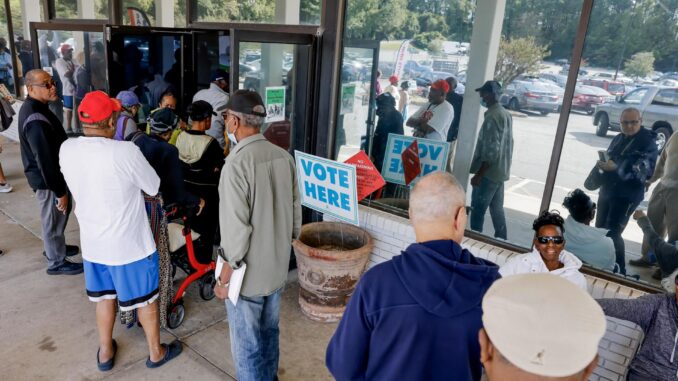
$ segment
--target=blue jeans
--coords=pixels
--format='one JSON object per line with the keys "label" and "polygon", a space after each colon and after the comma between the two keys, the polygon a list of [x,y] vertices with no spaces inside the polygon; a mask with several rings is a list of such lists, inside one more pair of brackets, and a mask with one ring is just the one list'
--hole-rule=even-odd
{"label": "blue jeans", "polygon": [[489,207],[494,229],[494,236],[503,239],[507,240],[507,232],[506,221],[504,211],[504,182],[495,182],[483,176],[479,187],[473,187],[472,193],[470,223],[471,229],[479,232],[483,231],[485,213]]}
{"label": "blue jeans", "polygon": [[279,316],[282,287],[268,296],[250,297],[240,296],[236,307],[229,300],[225,301],[228,318],[232,353],[238,381],[270,381],[277,380],[277,374],[279,358]]}

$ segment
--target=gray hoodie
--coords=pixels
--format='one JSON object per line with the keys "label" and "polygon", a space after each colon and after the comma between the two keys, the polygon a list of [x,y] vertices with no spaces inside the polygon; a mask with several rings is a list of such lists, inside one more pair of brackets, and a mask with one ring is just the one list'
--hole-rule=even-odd
{"label": "gray hoodie", "polygon": [[630,364],[630,369],[644,380],[650,381],[657,380],[665,381],[672,380],[678,380],[678,355],[676,347],[678,343],[678,307],[675,294],[653,294],[643,296],[636,299],[604,299],[598,300],[606,315],[633,322],[639,325],[644,332],[645,337],[638,352]]}

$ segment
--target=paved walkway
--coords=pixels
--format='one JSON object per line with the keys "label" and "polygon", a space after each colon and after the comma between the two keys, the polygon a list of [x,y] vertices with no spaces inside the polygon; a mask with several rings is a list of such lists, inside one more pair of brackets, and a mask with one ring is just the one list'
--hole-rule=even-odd
{"label": "paved walkway", "polygon": [[[0,136],[4,150],[0,157],[6,176],[14,188],[13,192],[0,195],[0,247],[5,253],[0,259],[0,376],[1,380],[96,380],[100,379],[173,380],[235,380],[235,373],[231,355],[227,322],[223,303],[218,300],[203,301],[198,295],[196,286],[191,286],[185,298],[186,317],[182,326],[175,330],[164,330],[161,335],[163,341],[168,342],[177,337],[184,343],[184,351],[181,356],[161,368],[150,370],[144,366],[148,354],[143,333],[140,328],[128,329],[117,323],[113,334],[119,345],[115,368],[106,374],[96,369],[96,353],[98,344],[93,303],[88,301],[84,292],[84,280],[82,276],[49,276],[45,274],[46,264],[41,254],[40,223],[37,204],[23,174],[18,145]],[[280,324],[281,334],[280,341],[281,353],[279,373],[280,380],[332,380],[323,363],[326,345],[337,325],[311,322],[301,314],[297,301],[298,284],[292,271],[291,280],[283,296]],[[67,243],[79,244],[79,235],[76,217],[72,216],[67,229]],[[180,282],[178,273],[175,285]]]}

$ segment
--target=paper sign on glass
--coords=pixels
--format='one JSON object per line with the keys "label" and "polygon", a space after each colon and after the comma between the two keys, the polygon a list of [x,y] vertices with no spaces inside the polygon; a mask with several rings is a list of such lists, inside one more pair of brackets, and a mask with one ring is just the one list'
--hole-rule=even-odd
{"label": "paper sign on glass", "polygon": [[377,169],[371,161],[365,152],[361,150],[360,152],[346,160],[345,163],[355,165],[356,169],[357,182],[358,202],[372,193],[386,185],[385,181]]}
{"label": "paper sign on glass", "polygon": [[381,173],[385,180],[390,183],[406,185],[402,157],[402,152],[416,140],[419,152],[419,159],[421,167],[421,172],[417,177],[421,177],[433,172],[446,170],[450,146],[448,142],[400,135],[390,133],[388,137]]}
{"label": "paper sign on glass", "polygon": [[404,151],[401,156],[404,171],[405,185],[409,185],[421,172],[421,166],[419,158],[419,152],[417,140],[414,140]]}

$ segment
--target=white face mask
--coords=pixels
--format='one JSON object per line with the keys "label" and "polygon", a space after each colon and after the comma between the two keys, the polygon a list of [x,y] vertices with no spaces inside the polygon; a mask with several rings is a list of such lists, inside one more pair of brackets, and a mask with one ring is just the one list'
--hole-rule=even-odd
{"label": "white face mask", "polygon": [[[226,127],[227,131],[227,136],[230,141],[235,145],[237,145],[237,139],[235,135],[235,130],[232,134],[229,130],[227,125]],[[237,128],[236,129],[237,131]]]}

